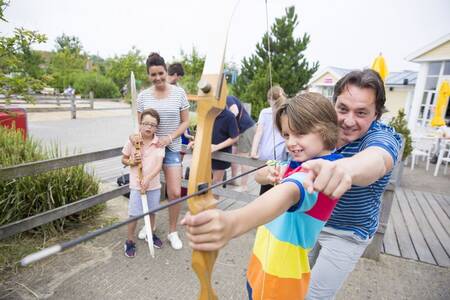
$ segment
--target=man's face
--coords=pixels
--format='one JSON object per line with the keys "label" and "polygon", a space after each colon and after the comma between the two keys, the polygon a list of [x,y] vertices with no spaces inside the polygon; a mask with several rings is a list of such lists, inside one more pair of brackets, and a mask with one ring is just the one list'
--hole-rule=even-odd
{"label": "man's face", "polygon": [[340,147],[356,140],[364,135],[368,130],[372,122],[376,119],[375,92],[373,89],[367,88],[360,88],[349,84],[338,97],[335,104],[335,108],[338,118],[338,122],[340,129],[339,134],[338,147]]}

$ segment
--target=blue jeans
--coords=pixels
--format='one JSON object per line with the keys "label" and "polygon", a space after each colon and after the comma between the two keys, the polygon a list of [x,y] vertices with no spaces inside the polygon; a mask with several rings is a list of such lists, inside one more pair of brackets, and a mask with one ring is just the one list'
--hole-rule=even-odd
{"label": "blue jeans", "polygon": [[165,156],[163,161],[163,165],[166,166],[170,167],[181,166],[181,161],[180,152],[170,151],[166,146],[165,151]]}

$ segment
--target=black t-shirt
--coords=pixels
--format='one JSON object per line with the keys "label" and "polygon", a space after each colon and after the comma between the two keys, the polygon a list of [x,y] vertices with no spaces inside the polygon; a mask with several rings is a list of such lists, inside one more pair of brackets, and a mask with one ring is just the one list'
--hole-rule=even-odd
{"label": "black t-shirt", "polygon": [[[234,138],[238,136],[239,132],[235,117],[233,113],[226,109],[224,109],[216,118],[214,123],[212,135],[212,144],[218,144],[223,142],[229,138]],[[231,153],[231,146],[225,148],[220,150],[221,151]]]}
{"label": "black t-shirt", "polygon": [[236,117],[236,121],[237,121],[240,134],[244,132],[249,128],[250,128],[255,125],[255,123],[243,106],[239,99],[234,96],[227,96],[227,105],[226,103],[228,110],[232,105],[236,104],[238,108],[238,114]]}

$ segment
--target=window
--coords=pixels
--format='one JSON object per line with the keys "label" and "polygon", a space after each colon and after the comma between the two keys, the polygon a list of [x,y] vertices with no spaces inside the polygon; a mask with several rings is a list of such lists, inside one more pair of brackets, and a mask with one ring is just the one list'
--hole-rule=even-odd
{"label": "window", "polygon": [[445,64],[444,68],[443,75],[450,75],[450,61],[446,61]]}
{"label": "window", "polygon": [[433,62],[429,64],[428,76],[438,76],[440,73],[442,62]]}

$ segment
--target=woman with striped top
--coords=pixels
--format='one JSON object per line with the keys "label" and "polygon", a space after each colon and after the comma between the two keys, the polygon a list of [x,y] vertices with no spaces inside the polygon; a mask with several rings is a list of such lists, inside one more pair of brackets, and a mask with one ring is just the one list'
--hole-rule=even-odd
{"label": "woman with striped top", "polygon": [[[152,108],[159,113],[161,121],[156,133],[159,138],[159,147],[165,147],[165,157],[163,163],[163,169],[166,182],[168,199],[170,201],[180,197],[181,185],[181,168],[182,168],[180,155],[181,147],[181,139],[180,137],[189,125],[189,105],[185,91],[180,87],[167,83],[167,71],[166,64],[163,57],[156,53],[151,53],[146,62],[147,70],[151,87],[142,91],[138,96],[137,103],[138,117],[145,109]],[[182,248],[182,243],[178,236],[176,229],[177,221],[181,206],[178,204],[169,208],[169,231],[168,238],[172,247],[177,250]],[[144,231],[138,235],[141,238],[145,238],[145,233]]]}

